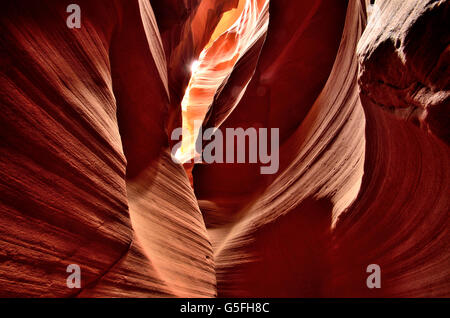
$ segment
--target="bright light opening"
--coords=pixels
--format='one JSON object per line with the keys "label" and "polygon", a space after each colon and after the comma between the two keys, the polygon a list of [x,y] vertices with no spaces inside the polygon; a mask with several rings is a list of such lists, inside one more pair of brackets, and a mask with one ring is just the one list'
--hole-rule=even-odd
{"label": "bright light opening", "polygon": [[214,98],[216,91],[231,72],[239,58],[267,31],[268,21],[268,6],[269,0],[240,0],[238,7],[225,13],[216,28],[209,42],[205,47],[198,58],[189,65],[191,72],[191,78],[181,104],[183,129],[190,134],[182,135],[182,144],[175,156],[178,161],[184,163],[190,162],[196,155],[195,150],[195,142],[199,134],[199,125],[194,125],[195,122],[202,122]]}
{"label": "bright light opening", "polygon": [[195,61],[191,64],[191,70],[192,74],[195,74],[199,68],[201,64],[201,62],[197,60]]}

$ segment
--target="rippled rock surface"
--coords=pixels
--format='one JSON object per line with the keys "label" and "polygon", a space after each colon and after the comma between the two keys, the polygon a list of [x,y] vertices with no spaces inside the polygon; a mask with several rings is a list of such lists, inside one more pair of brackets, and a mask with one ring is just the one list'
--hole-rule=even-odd
{"label": "rippled rock surface", "polygon": [[[68,29],[66,6],[57,0],[28,1],[19,0],[2,4],[0,24],[0,297],[449,297],[449,150],[448,146],[449,70],[449,1],[345,0],[248,0],[244,6],[239,0],[151,0],[77,1],[81,9],[82,28]],[[280,128],[280,165],[275,175],[260,175],[260,164],[196,164],[188,170],[171,159],[171,131],[183,123],[181,104],[188,88],[192,88],[189,105],[201,105],[201,112],[191,116],[204,119],[203,128]],[[240,8],[246,18],[217,36],[217,27],[233,8]],[[66,284],[68,264],[78,264],[82,272],[82,289],[69,289]],[[368,290],[366,267],[375,263],[381,267],[382,288]],[[191,64],[200,58],[204,77],[193,78]]]}

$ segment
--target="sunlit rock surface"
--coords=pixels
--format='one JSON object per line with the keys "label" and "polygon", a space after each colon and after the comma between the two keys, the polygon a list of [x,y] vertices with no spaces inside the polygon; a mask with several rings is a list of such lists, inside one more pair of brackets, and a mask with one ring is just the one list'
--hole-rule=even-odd
{"label": "sunlit rock surface", "polygon": [[[362,180],[365,149],[364,129],[366,120],[360,103],[356,81],[357,62],[354,53],[361,29],[361,6],[355,2],[350,4],[346,21],[347,5],[333,1],[319,1],[293,2],[271,1],[269,30],[255,73],[243,96],[228,117],[226,112],[213,108],[226,106],[226,101],[213,104],[209,119],[214,124],[223,122],[222,127],[279,127],[281,140],[280,157],[280,169],[276,175],[264,176],[259,173],[259,166],[222,164],[194,167],[194,182],[196,193],[210,231],[215,253],[219,294],[223,296],[280,296],[289,297],[326,295],[327,272],[331,269],[327,254],[331,228],[339,215],[356,197]],[[234,72],[221,94],[226,94],[231,91],[239,72]],[[339,39],[344,31],[346,42],[339,48]],[[213,178],[214,183],[206,184],[209,177]],[[221,101],[222,96],[216,97],[215,101]],[[317,28],[324,23],[327,27]],[[299,18],[296,12],[303,12]],[[322,53],[318,59],[317,50]]]}
{"label": "sunlit rock surface", "polygon": [[385,1],[376,2],[370,9],[369,23],[361,40],[358,49],[361,68],[359,78],[363,99],[368,103],[374,104],[393,113],[398,117],[412,121],[426,131],[439,137],[448,143],[450,142],[450,91],[449,72],[448,68],[450,59],[449,34],[445,31],[450,29],[450,3],[446,1]]}
{"label": "sunlit rock surface", "polygon": [[[255,50],[255,45],[258,41],[262,45],[266,35],[269,18],[268,12],[269,0],[240,1],[245,5],[241,9],[241,13],[233,24],[208,45],[203,50],[198,60],[191,65],[192,76],[181,104],[182,108],[183,126],[190,134],[184,136],[182,145],[178,154],[179,160],[184,163],[195,157],[194,148],[202,122],[212,102],[216,92],[230,74],[237,62],[241,59],[245,59],[245,55],[251,49]],[[228,24],[232,17],[224,16],[223,20],[217,27],[215,33],[222,29],[222,23]],[[239,87],[234,94],[237,99],[243,88]],[[253,73],[249,73],[243,86],[247,85]],[[199,123],[196,128],[195,121]]]}
{"label": "sunlit rock surface", "polygon": [[[282,0],[259,1],[217,0],[131,0],[97,1],[77,0],[82,10],[82,29],[66,28],[66,6],[58,0],[18,1],[3,3],[0,18],[0,297],[253,297],[450,297],[448,219],[449,204],[448,91],[448,1]],[[182,113],[187,126],[192,118],[205,118],[204,127],[280,128],[280,167],[275,175],[261,175],[259,164],[196,164],[192,172],[193,188],[183,166],[172,161],[170,132],[182,124]],[[82,271],[82,289],[68,289],[66,283],[68,264],[79,264]],[[379,264],[382,272],[382,289],[367,289],[368,264]],[[191,64],[199,59],[198,77],[192,76]]]}
{"label": "sunlit rock surface", "polygon": [[[395,117],[364,99],[360,103],[358,81],[363,82],[363,55],[356,56],[360,36],[366,41],[378,39],[378,33],[371,33],[373,29],[384,31],[382,15],[372,14],[377,8],[386,14],[396,11],[386,4],[374,8],[369,2],[349,1],[348,7],[329,1],[289,2],[271,1],[269,32],[252,80],[236,106],[229,98],[235,82],[240,76],[237,66],[226,85],[215,97],[205,127],[281,127],[280,172],[272,177],[261,176],[255,165],[197,165],[194,169],[194,186],[212,240],[215,256],[219,296],[342,297],[399,297],[444,296],[449,294],[448,269],[448,174],[449,154],[447,146],[428,132]],[[368,264],[380,264],[384,279],[381,290],[369,290],[366,284]],[[291,30],[293,36],[284,38],[283,46],[277,44],[277,25],[284,30]],[[306,12],[298,27],[287,18],[293,12]],[[338,51],[330,45],[337,37],[342,40]],[[417,12],[428,5],[425,1],[415,5]],[[383,75],[384,65],[374,71]],[[367,12],[372,12],[366,28]],[[303,10],[294,10],[294,6],[303,6]]]}
{"label": "sunlit rock surface", "polygon": [[[166,124],[169,113],[169,102],[166,60],[159,31],[150,4],[145,1],[112,1],[107,4],[94,1],[80,1],[83,27],[78,30],[66,28],[66,8],[61,1],[39,1],[41,2],[18,1],[4,4],[0,19],[1,31],[1,199],[0,231],[1,235],[0,296],[192,296],[199,297],[216,295],[215,275],[211,248],[200,211],[183,169],[172,162],[168,153]],[[82,269],[82,290],[73,290],[66,287],[66,266],[77,263]]]}

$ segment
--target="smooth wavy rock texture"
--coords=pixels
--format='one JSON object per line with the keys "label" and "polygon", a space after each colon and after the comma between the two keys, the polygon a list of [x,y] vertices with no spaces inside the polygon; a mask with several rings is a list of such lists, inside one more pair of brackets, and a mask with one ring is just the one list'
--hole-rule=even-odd
{"label": "smooth wavy rock texture", "polygon": [[[343,0],[245,0],[122,0],[100,1],[77,0],[82,12],[82,28],[73,30],[66,26],[66,4],[58,0],[27,1],[19,0],[3,3],[0,19],[0,297],[450,297],[449,213],[448,83],[449,3],[445,0]],[[276,175],[260,175],[260,164],[195,164],[190,180],[183,166],[172,161],[170,133],[184,121],[204,117],[203,128],[280,128],[280,163]],[[79,264],[82,275],[82,289],[69,289],[66,284],[68,264]],[[372,263],[381,266],[381,289],[368,289],[366,267]],[[191,65],[201,61],[193,75]],[[192,118],[186,118],[190,106]]]}
{"label": "smooth wavy rock texture", "polygon": [[[195,142],[197,140],[199,131],[195,130],[195,121],[202,122],[214,98],[216,92],[230,74],[237,62],[246,55],[250,48],[254,48],[257,42],[263,43],[267,30],[269,17],[268,12],[268,7],[269,1],[265,0],[254,0],[250,1],[240,1],[245,4],[242,9],[240,17],[223,33],[202,51],[198,60],[192,66],[192,76],[181,103],[182,109],[183,127],[189,131],[189,137],[185,136],[179,152],[179,161],[184,162],[191,160],[193,157]],[[236,99],[242,89],[237,89],[234,93]],[[245,86],[251,78],[252,73],[247,76],[247,82],[242,84]],[[219,23],[218,28],[222,27]]]}
{"label": "smooth wavy rock texture", "polygon": [[360,59],[360,67],[359,81],[363,97],[366,103],[372,103],[392,112],[397,116],[412,121],[425,130],[450,143],[450,88],[448,64],[450,59],[449,34],[444,31],[450,29],[450,4],[446,1],[396,1],[378,1],[372,7],[368,25],[358,47],[358,55]]}
{"label": "smooth wavy rock texture", "polygon": [[[169,86],[164,73],[166,60],[160,35],[150,3],[143,1],[81,1],[83,28],[72,30],[66,27],[66,7],[62,2],[49,0],[37,2],[21,1],[4,4],[1,16],[1,108],[1,231],[0,296],[104,296],[215,296],[216,282],[211,247],[200,211],[183,169],[166,156],[168,144],[165,124],[169,115],[169,97],[165,88]],[[66,287],[66,266],[77,263],[82,269],[82,290],[73,290]]]}

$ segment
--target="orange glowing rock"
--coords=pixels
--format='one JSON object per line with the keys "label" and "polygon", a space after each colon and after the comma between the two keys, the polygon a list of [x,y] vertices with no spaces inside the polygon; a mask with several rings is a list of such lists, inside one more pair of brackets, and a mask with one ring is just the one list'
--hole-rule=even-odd
{"label": "orange glowing rock", "polygon": [[182,145],[177,155],[178,159],[182,162],[190,161],[195,155],[194,145],[198,135],[198,126],[195,130],[195,121],[202,122],[218,88],[225,83],[227,78],[238,60],[267,32],[269,0],[252,0],[250,1],[240,1],[239,7],[225,14],[216,29],[209,43],[201,53],[199,59],[193,62],[191,66],[192,76],[181,104],[182,105],[183,127],[190,133],[184,136]]}
{"label": "orange glowing rock", "polygon": [[[450,2],[443,0],[245,0],[123,0],[105,1],[77,0],[82,16],[80,29],[66,28],[67,8],[61,0],[19,0],[3,2],[0,22],[0,297],[430,297],[450,297],[449,264],[450,151],[448,145],[448,42]],[[279,169],[274,175],[261,175],[259,163],[191,164],[191,181],[182,165],[172,160],[170,132],[183,124],[194,136],[185,140],[182,156],[189,160],[196,131],[192,121],[204,118],[202,128],[280,128]],[[68,264],[80,265],[82,280],[80,289],[66,286]],[[381,270],[381,288],[370,288],[366,281],[371,263]]]}

